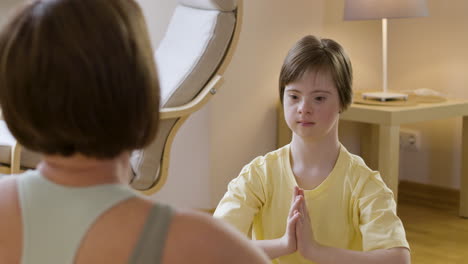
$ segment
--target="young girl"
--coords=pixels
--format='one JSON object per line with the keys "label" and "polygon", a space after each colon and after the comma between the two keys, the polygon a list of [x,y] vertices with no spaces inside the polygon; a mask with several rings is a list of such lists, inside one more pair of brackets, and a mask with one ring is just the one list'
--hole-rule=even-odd
{"label": "young girl", "polygon": [[254,160],[243,168],[239,176],[230,182],[227,192],[219,204],[214,215],[230,223],[242,232],[251,236],[275,263],[360,263],[409,263],[410,259],[404,228],[396,213],[396,205],[391,191],[382,180],[378,172],[370,170],[361,158],[348,152],[338,139],[338,124],[340,113],[348,107],[352,99],[352,70],[350,61],[341,46],[333,40],[306,36],[297,42],[287,55],[281,70],[279,88],[286,121],[293,134],[291,143]]}
{"label": "young girl", "polygon": [[188,211],[179,211],[152,201],[135,193],[129,188],[130,152],[148,145],[154,140],[158,126],[159,85],[150,42],[142,12],[135,0],[34,0],[23,4],[0,32],[0,102],[5,120],[11,132],[24,147],[44,154],[37,169],[18,175],[0,178],[0,263],[44,264],[83,263],[141,264],[217,263],[268,263],[266,256],[243,237],[207,215]]}

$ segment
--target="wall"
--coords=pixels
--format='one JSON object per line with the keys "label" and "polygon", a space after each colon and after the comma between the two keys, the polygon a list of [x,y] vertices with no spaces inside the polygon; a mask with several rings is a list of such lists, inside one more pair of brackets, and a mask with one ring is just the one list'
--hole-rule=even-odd
{"label": "wall", "polygon": [[[468,74],[466,74],[468,67],[468,35],[466,10],[468,10],[468,2],[463,0],[442,1],[436,0],[428,0],[429,12],[429,17],[397,20],[391,20],[389,24],[389,88],[397,90],[413,90],[419,88],[428,88],[442,93],[452,98],[459,98],[468,99]],[[461,120],[456,118],[431,122],[417,123],[409,127],[421,131],[422,145],[420,152],[402,152],[400,178],[418,182],[453,188],[459,188],[460,173],[461,135]]]}
{"label": "wall", "polygon": [[[381,34],[381,24],[377,21],[343,21],[344,0],[327,0],[324,8],[323,37],[332,38],[341,44],[350,58],[353,69],[353,90],[361,90],[378,89],[382,85]],[[339,133],[339,138],[349,151],[356,154],[360,153],[360,134],[364,126],[350,122],[340,122]]]}
{"label": "wall", "polygon": [[[298,0],[293,2],[277,0],[244,0],[244,19],[238,47],[224,77],[225,81],[220,91],[208,105],[191,117],[184,125],[175,140],[168,183],[154,198],[180,206],[200,208],[213,208],[223,194],[230,179],[234,178],[243,166],[257,155],[261,155],[275,148],[276,126],[276,115],[274,109],[277,99],[277,78],[282,61],[288,49],[301,35],[314,34],[335,39],[345,47],[353,63],[355,80],[354,89],[375,89],[381,87],[381,37],[379,21],[342,21],[343,0]],[[468,81],[464,69],[468,69],[468,36],[464,27],[468,22],[463,12],[468,9],[468,1],[454,0],[448,4],[443,1],[429,0],[430,17],[425,18],[389,20],[389,88],[399,90],[405,90],[424,87],[442,92],[450,96],[468,99],[468,93],[464,86]],[[460,160],[460,120],[449,119],[433,122],[418,123],[409,127],[422,131],[422,150],[414,153],[403,152],[401,156],[401,179],[458,188]],[[146,16],[155,49],[163,35],[171,14],[176,5],[176,0],[139,0]],[[340,136],[345,144],[352,152],[359,153],[359,134],[362,128],[357,124],[341,123]],[[4,20],[4,15],[18,0],[1,0],[0,5],[0,25]]]}
{"label": "wall", "polygon": [[5,22],[6,20],[13,10],[14,7],[21,1],[15,0],[1,0],[0,3],[0,26],[2,26]]}
{"label": "wall", "polygon": [[[465,71],[468,67],[468,31],[466,27],[468,20],[465,13],[468,8],[468,2],[461,0],[446,1],[428,0],[429,17],[419,18],[389,20],[388,27],[388,84],[390,89],[399,90],[412,90],[420,88],[430,88],[449,97],[468,99],[468,91],[466,87],[468,76]],[[417,152],[400,151],[400,179],[451,188],[459,188],[460,170],[461,122],[460,118],[418,123],[404,126],[421,132],[421,149]],[[323,34],[339,40],[349,53],[353,63],[355,80],[354,89],[380,89],[381,85],[382,56],[381,51],[381,21],[342,21],[343,0],[328,0],[326,4]],[[343,142],[352,152],[359,153],[359,134],[364,128],[363,126],[342,121],[340,129],[340,136]]]}
{"label": "wall", "polygon": [[[208,208],[207,204],[211,204],[210,154],[211,146],[210,138],[211,132],[209,129],[211,121],[211,106],[209,104],[191,116],[182,126],[174,140],[172,148],[168,179],[163,188],[157,193],[153,195],[153,199],[166,202],[180,207],[197,208]],[[156,49],[164,35],[172,14],[177,5],[177,1],[171,0],[137,0],[143,9],[145,15],[152,41],[153,48]]]}
{"label": "wall", "polygon": [[212,202],[211,207],[215,206],[226,190],[226,186],[231,179],[237,176],[243,166],[256,157],[276,148],[276,114],[275,109],[278,99],[278,77],[283,60],[290,47],[301,37],[307,34],[322,34],[323,1],[309,0],[286,1],[282,0],[244,0],[244,18],[241,36],[238,49],[226,73],[226,83],[218,97],[213,100],[213,120],[211,129],[213,137],[212,144],[212,158],[211,175],[213,182]]}
{"label": "wall", "polygon": [[[167,183],[154,198],[179,206],[201,208],[214,208],[224,193],[228,182],[237,175],[243,166],[255,157],[275,149],[276,129],[276,118],[275,107],[277,100],[277,80],[282,61],[289,48],[297,39],[306,34],[321,34],[323,7],[322,0],[300,0],[293,3],[279,0],[261,0],[251,1],[245,0],[242,30],[236,52],[224,75],[224,83],[220,91],[204,109],[196,113],[184,124],[175,140]],[[139,0],[145,11],[155,47],[160,39],[167,24],[168,14],[173,11],[175,0]]]}

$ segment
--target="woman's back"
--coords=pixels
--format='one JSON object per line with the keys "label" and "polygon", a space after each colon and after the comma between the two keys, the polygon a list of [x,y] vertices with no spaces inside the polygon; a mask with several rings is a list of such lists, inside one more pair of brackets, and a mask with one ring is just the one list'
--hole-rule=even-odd
{"label": "woman's back", "polygon": [[[129,263],[130,257],[137,242],[148,215],[153,205],[150,202],[134,197],[119,203],[99,216],[82,235],[82,239],[78,246],[74,255],[75,263]],[[18,188],[19,178],[14,176],[3,179],[0,183],[0,217],[9,221],[0,221],[0,263],[25,263],[22,257],[25,245],[29,243],[29,249],[25,251],[31,251],[31,247],[42,247],[42,244],[36,245],[39,240],[43,243],[54,243],[58,241],[49,241],[50,238],[56,236],[56,230],[52,229],[50,236],[35,237],[28,241],[23,241],[30,231],[24,223],[33,221],[36,219],[23,219],[21,204]],[[49,220],[61,224],[66,216]],[[66,239],[61,246],[67,248],[72,246]],[[50,227],[48,223],[33,223],[37,226]],[[64,252],[57,251],[55,256],[63,256]],[[25,255],[26,260],[34,256]],[[70,233],[75,234],[75,230],[69,230]],[[50,205],[44,204],[45,209]],[[70,206],[63,203],[64,207]],[[66,213],[67,207],[62,212]],[[67,233],[61,237],[67,237]],[[59,212],[62,209],[56,208]]]}
{"label": "woman's back", "polygon": [[[169,222],[161,225],[169,224],[169,228],[162,233],[158,230],[149,236],[144,231],[148,232],[152,226],[161,224],[157,221],[165,221],[165,216],[160,213],[150,217],[151,213],[164,207],[156,207],[153,202],[136,196],[119,203],[105,212],[96,219],[84,233],[73,258],[75,264],[88,263],[164,263],[229,263],[264,263],[257,250],[249,247],[248,242],[205,215],[186,211],[174,212]],[[25,227],[22,223],[27,222],[22,219],[18,187],[19,178],[14,176],[0,180],[0,218],[9,220],[0,222],[0,263],[25,263],[22,258],[24,247]],[[50,236],[44,236],[39,239],[46,245],[58,241],[49,241],[56,236],[56,230],[52,228]],[[36,223],[36,226],[50,227],[50,221],[59,223],[64,216],[57,219],[50,219],[49,223]],[[45,256],[46,259],[56,259],[64,254],[58,248],[53,257]],[[59,248],[67,248],[69,241],[65,240]],[[161,244],[147,243],[152,241],[161,241]],[[68,232],[60,236],[67,239]],[[55,208],[66,213],[67,209]],[[30,246],[42,247],[43,244]],[[76,233],[73,229],[68,233]],[[30,263],[38,263],[37,259]]]}
{"label": "woman's back", "polygon": [[[23,4],[0,31],[0,101],[3,117],[13,135],[23,147],[42,154],[43,158],[37,169],[44,183],[58,188],[28,189],[30,184],[23,185],[23,175],[7,176],[0,180],[0,263],[25,263],[42,261],[51,264],[69,262],[78,264],[91,263],[235,263],[269,263],[262,253],[225,226],[206,215],[192,212],[173,211],[139,196],[126,193],[114,200],[113,195],[130,181],[130,154],[133,150],[145,148],[155,139],[159,123],[159,84],[149,36],[141,9],[134,0],[33,0]],[[117,186],[110,197],[98,198],[85,191],[76,193],[76,189],[97,188],[105,184]],[[41,254],[47,255],[42,260],[30,259]],[[94,209],[94,217],[89,217],[87,209]],[[78,203],[81,208],[74,211]]]}

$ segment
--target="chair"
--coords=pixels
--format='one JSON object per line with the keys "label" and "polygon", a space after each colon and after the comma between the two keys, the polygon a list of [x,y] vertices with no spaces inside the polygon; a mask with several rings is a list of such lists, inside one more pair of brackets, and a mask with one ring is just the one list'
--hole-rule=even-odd
{"label": "chair", "polygon": [[23,170],[29,168],[34,168],[40,160],[40,155],[36,153],[22,148],[22,147],[11,134],[8,129],[7,126],[0,113],[0,174],[14,174],[19,173]]}
{"label": "chair", "polygon": [[190,115],[202,107],[215,94],[221,83],[223,73],[232,56],[237,43],[241,20],[241,2],[234,0],[180,0],[171,19],[167,30],[156,52],[156,62],[159,72],[161,88],[161,122],[157,138],[150,146],[143,150],[137,151],[132,155],[131,161],[134,174],[134,179],[131,184],[135,189],[140,190],[149,195],[157,191],[163,186],[167,179],[171,145],[178,130]]}
{"label": "chair", "polygon": [[21,145],[17,143],[15,139],[8,130],[6,123],[2,120],[0,120],[0,174],[14,174],[20,172],[20,163]]}
{"label": "chair", "polygon": [[[190,115],[201,108],[217,92],[222,80],[222,75],[230,60],[235,49],[240,31],[242,4],[241,0],[179,0],[164,37],[155,53],[155,57],[160,79],[161,96],[160,125],[156,140],[146,148],[134,152],[131,157],[132,177],[131,187],[149,195],[159,190],[166,182],[172,142],[180,127]],[[8,131],[4,122],[0,119],[0,164],[0,173],[18,173],[21,169],[35,168],[41,157],[36,153],[21,148]]]}

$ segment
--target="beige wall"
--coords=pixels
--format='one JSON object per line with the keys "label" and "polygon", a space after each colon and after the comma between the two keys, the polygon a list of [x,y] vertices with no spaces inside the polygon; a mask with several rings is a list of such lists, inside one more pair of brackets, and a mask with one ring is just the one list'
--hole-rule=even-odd
{"label": "beige wall", "polygon": [[[245,0],[244,4],[243,25],[237,49],[224,77],[225,81],[220,91],[206,107],[192,116],[184,125],[175,140],[168,182],[154,198],[179,206],[202,208],[213,208],[225,192],[228,181],[237,176],[242,167],[256,156],[261,155],[275,148],[276,134],[276,119],[275,106],[277,99],[277,80],[282,61],[288,49],[297,39],[306,34],[321,34],[322,24],[323,4],[321,0],[298,0],[293,3],[280,0]],[[166,14],[173,11],[175,0],[139,0],[144,8],[156,48],[169,18]]]}
{"label": "beige wall", "polygon": [[[242,167],[253,158],[275,149],[276,123],[275,104],[277,100],[277,80],[280,66],[288,49],[302,35],[313,34],[336,39],[345,47],[353,63],[356,89],[381,88],[381,38],[379,21],[342,21],[343,0],[298,0],[294,1],[272,0],[244,0],[244,21],[237,51],[224,77],[225,81],[221,90],[208,105],[189,119],[175,139],[168,183],[155,197],[179,206],[202,208],[213,208],[226,189],[227,182],[236,176]],[[404,90],[424,87],[433,89],[455,97],[468,98],[468,92],[465,88],[468,76],[464,71],[468,68],[468,36],[466,27],[468,20],[462,10],[468,10],[468,2],[461,0],[452,0],[449,5],[445,1],[429,0],[430,17],[414,19],[390,20],[389,25],[389,87],[395,89]],[[459,178],[460,120],[451,119],[417,124],[410,127],[422,131],[422,147],[419,153],[402,153],[401,178],[444,186],[457,187]],[[144,9],[154,46],[158,46],[177,0],[138,0]],[[343,123],[340,129],[341,140],[354,152],[359,153],[359,135],[361,127],[350,123]],[[20,1],[2,0],[0,4],[0,24],[6,11]]]}
{"label": "beige wall", "polygon": [[[344,46],[351,58],[354,70],[354,89],[381,89],[381,21],[342,21],[343,0],[301,1],[294,2],[258,0],[246,1],[244,24],[238,51],[226,74],[226,83],[221,92],[206,109],[211,130],[205,138],[205,142],[210,142],[210,159],[205,161],[205,170],[209,170],[211,181],[206,183],[211,193],[211,199],[203,190],[205,197],[200,205],[205,205],[208,200],[215,203],[223,192],[228,181],[237,174],[241,167],[253,158],[274,148],[275,126],[274,103],[276,99],[276,83],[281,61],[287,50],[297,38],[304,34],[315,34],[335,39]],[[423,18],[389,20],[389,57],[388,72],[390,89],[401,90],[411,90],[419,88],[430,88],[452,97],[468,99],[468,90],[464,87],[468,82],[468,74],[464,74],[468,66],[468,36],[466,26],[468,22],[464,10],[468,10],[468,2],[461,0],[452,0],[449,5],[444,1],[428,0],[430,16]],[[459,119],[449,119],[406,126],[421,132],[421,148],[419,152],[401,151],[400,178],[425,183],[455,188],[459,188],[460,148],[460,133],[461,123]],[[352,152],[359,153],[359,134],[362,129],[360,125],[343,122],[340,128],[340,138]],[[159,0],[153,2],[155,6],[160,2],[175,2]],[[179,152],[184,152],[181,144]],[[198,178],[207,178],[199,174]]]}
{"label": "beige wall", "polygon": [[[428,0],[430,17],[421,18],[401,19],[389,20],[388,29],[388,66],[389,88],[397,90],[412,90],[420,88],[429,88],[451,97],[468,99],[468,75],[466,71],[468,64],[468,35],[466,10],[468,10],[468,2],[463,0],[444,1]],[[417,152],[400,151],[400,179],[453,188],[459,188],[460,170],[461,122],[460,118],[413,124],[404,126],[421,132],[421,149]],[[323,33],[341,42],[351,56],[355,72],[354,89],[381,89],[381,23],[377,21],[342,21],[343,0],[327,0]],[[345,145],[353,152],[359,153],[359,132],[364,128],[359,125],[343,122],[340,129],[340,136]]]}
{"label": "beige wall", "polygon": [[[200,208],[208,208],[211,203],[211,199],[210,158],[209,160],[211,147],[210,136],[211,132],[209,129],[211,121],[211,105],[209,104],[202,109],[191,116],[182,127],[179,131],[174,140],[171,156],[168,179],[163,188],[153,196],[154,199],[166,202],[179,207]],[[164,35],[172,14],[177,5],[177,1],[173,0],[137,0],[143,9],[146,19],[153,44],[153,48],[156,49]]]}
{"label": "beige wall", "polygon": [[[428,0],[430,17],[399,20],[392,20],[389,24],[389,88],[399,90],[410,90],[420,88],[429,88],[441,92],[450,97],[468,99],[468,18],[466,14],[468,7],[468,1],[462,0],[443,1],[437,0]],[[460,137],[461,119],[450,119],[431,122],[427,122],[410,125],[412,129],[421,130],[422,146],[420,152],[406,152],[402,153],[400,177],[414,181],[455,188],[459,188],[461,142]]]}
{"label": "beige wall", "polygon": [[277,84],[280,68],[285,55],[294,42],[304,35],[309,34],[322,34],[323,1],[314,0],[297,0],[293,1],[275,0],[244,0],[244,20],[238,49],[229,68],[226,73],[226,83],[218,98],[212,101],[213,111],[213,120],[211,130],[213,135],[211,158],[212,162],[211,171],[211,176],[213,180],[212,201],[211,206],[215,206],[226,190],[226,186],[231,179],[237,176],[243,166],[256,157],[276,148],[276,114],[275,109],[278,98]]}
{"label": "beige wall", "polygon": [[337,41],[343,46],[350,57],[353,66],[354,74],[354,89],[375,89],[375,87],[380,87],[382,80],[381,75],[381,24],[377,21],[343,21],[344,0],[327,0],[324,17],[323,30],[324,37],[332,38]]}
{"label": "beige wall", "polygon": [[[344,0],[326,0],[323,24],[323,37],[331,38],[337,41],[342,45],[349,56],[353,67],[353,87],[355,90],[364,89],[375,89],[381,87],[382,80],[381,51],[381,24],[377,21],[343,21]],[[360,154],[359,139],[359,134],[364,127],[355,123],[347,122],[340,122],[339,135],[341,142],[353,153]]]}
{"label": "beige wall", "polygon": [[9,15],[10,15],[13,9],[18,3],[23,2],[20,0],[1,0],[0,3],[0,26],[2,26],[6,20],[8,16]]}

